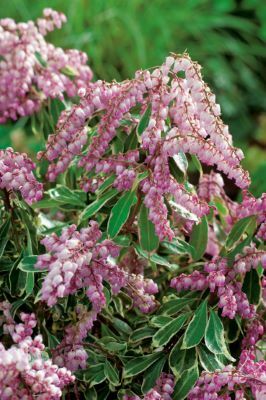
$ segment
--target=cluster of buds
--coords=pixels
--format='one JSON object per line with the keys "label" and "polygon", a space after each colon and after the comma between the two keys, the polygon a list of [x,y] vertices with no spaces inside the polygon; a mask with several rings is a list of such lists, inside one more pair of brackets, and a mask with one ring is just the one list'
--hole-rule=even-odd
{"label": "cluster of buds", "polygon": [[266,361],[262,360],[256,362],[256,355],[255,346],[258,341],[264,335],[264,328],[261,322],[257,319],[258,315],[254,319],[248,323],[248,328],[245,336],[242,342],[242,351],[240,355],[240,360],[237,367],[230,365],[226,366],[221,370],[217,370],[211,373],[209,372],[203,372],[188,396],[188,400],[203,400],[207,399],[212,400],[230,400],[233,393],[235,400],[244,400],[248,397],[245,396],[246,389],[250,389],[253,395],[256,400],[264,400],[266,395]]}
{"label": "cluster of buds", "polygon": [[79,369],[86,369],[88,355],[84,347],[83,342],[94,323],[97,318],[97,312],[93,311],[87,311],[86,306],[78,305],[75,310],[77,318],[76,323],[71,325],[67,326],[65,330],[65,335],[61,343],[54,349],[53,354],[53,359],[56,364],[63,367],[64,366],[70,370],[75,371]]}
{"label": "cluster of buds", "polygon": [[139,309],[143,313],[149,313],[155,310],[157,306],[156,300],[154,294],[158,293],[158,287],[156,283],[151,279],[146,279],[141,275],[136,275],[132,274],[128,276],[126,289],[129,295],[133,301],[133,305]]}
{"label": "cluster of buds", "polygon": [[[142,399],[145,400],[171,400],[172,398],[171,396],[174,390],[174,379],[173,375],[165,373],[161,373],[161,374],[157,380],[156,383],[155,387],[150,390],[146,393]],[[122,400],[141,400],[140,396],[134,395],[125,395]]]}
{"label": "cluster of buds", "polygon": [[[141,182],[140,189],[144,196],[144,201],[149,210],[149,217],[154,224],[156,232],[160,239],[172,239],[174,234],[169,222],[165,199],[173,201],[178,205],[184,207],[199,218],[208,213],[209,206],[195,194],[190,193],[183,185],[177,183],[169,169],[169,159],[182,152],[197,155],[201,161],[209,165],[214,165],[236,183],[241,188],[246,188],[249,184],[249,177],[239,164],[243,156],[242,152],[232,146],[232,139],[227,127],[220,118],[220,109],[215,101],[215,97],[202,78],[199,65],[195,63],[186,55],[168,57],[162,66],[152,71],[137,71],[134,79],[120,83],[115,82],[109,83],[98,81],[87,85],[86,89],[78,91],[81,99],[79,104],[62,113],[59,119],[55,133],[49,136],[45,151],[40,153],[38,157],[44,157],[50,162],[47,174],[49,180],[54,181],[57,175],[65,171],[75,157],[78,161],[78,165],[88,172],[94,171],[94,185],[83,177],[85,190],[94,190],[95,183],[111,173],[115,173],[117,178],[113,184],[120,190],[128,190],[133,185],[138,170],[148,172],[148,177]],[[111,141],[119,134],[126,137],[136,129],[142,133],[138,138],[137,150],[131,158],[132,150],[110,156]],[[96,113],[100,118],[96,132],[88,136],[87,125]],[[151,113],[149,120],[144,128],[140,128],[147,113]],[[136,105],[140,107],[139,125],[136,119]],[[88,149],[83,151],[88,139]],[[179,76],[183,70],[185,77]]]}
{"label": "cluster of buds", "polygon": [[42,184],[37,181],[33,173],[35,165],[29,158],[26,154],[22,153],[14,152],[13,148],[8,148],[5,150],[0,150],[0,189],[5,189],[7,192],[18,191],[20,192],[23,198],[27,203],[31,204],[41,199],[43,194],[43,188]]}
{"label": "cluster of buds", "polygon": [[62,395],[62,389],[74,381],[74,376],[65,368],[60,368],[56,365],[48,358],[44,356],[45,347],[42,341],[41,334],[32,339],[33,328],[36,326],[37,322],[34,314],[29,314],[21,313],[20,317],[23,323],[16,324],[10,313],[10,309],[11,305],[6,302],[0,303],[0,309],[3,313],[2,323],[5,334],[9,333],[14,343],[9,349],[5,349],[2,343],[0,343],[0,397],[4,400],[17,400],[21,399],[29,400],[36,398],[43,400],[59,400]]}
{"label": "cluster of buds", "polygon": [[32,21],[25,23],[17,23],[13,20],[9,18],[0,20],[0,33],[1,37],[0,52],[1,59],[0,64],[0,123],[4,123],[10,118],[15,120],[26,115],[30,115],[38,110],[43,102],[50,98],[64,98],[64,92],[69,97],[75,96],[79,88],[84,87],[92,77],[92,73],[90,69],[86,64],[87,60],[87,56],[83,53],[76,50],[65,50],[53,46],[45,40],[45,35],[57,28],[61,28],[62,24],[66,22],[65,15],[48,8],[43,11],[43,18],[37,19],[36,24]]}
{"label": "cluster of buds", "polygon": [[243,199],[242,203],[237,207],[236,211],[236,215],[238,218],[242,218],[253,215],[257,216],[257,220],[259,227],[256,237],[263,239],[261,240],[266,240],[266,195],[264,192],[260,198],[256,198],[250,194],[244,192]]}
{"label": "cluster of buds", "polygon": [[254,305],[250,305],[246,295],[242,290],[242,283],[235,278],[239,275],[243,278],[247,272],[252,268],[256,268],[261,261],[263,267],[266,267],[266,251],[257,250],[252,247],[248,247],[244,250],[245,255],[238,255],[233,265],[233,268],[229,268],[226,259],[216,256],[209,262],[205,263],[203,272],[193,271],[190,275],[182,274],[172,279],[171,283],[171,287],[176,289],[177,291],[186,290],[201,291],[209,288],[211,293],[216,293],[219,299],[218,305],[222,310],[222,316],[226,316],[233,320],[237,312],[239,314],[244,318],[253,318],[255,314],[255,309]]}
{"label": "cluster of buds", "polygon": [[146,279],[144,276],[144,269],[147,263],[146,260],[139,258],[134,249],[135,248],[130,248],[120,261],[119,266],[126,271],[127,284],[125,289],[133,301],[133,306],[137,307],[143,313],[148,313],[154,311],[157,306],[157,303],[154,295],[158,292],[158,287],[156,283],[151,279]]}
{"label": "cluster of buds", "polygon": [[38,256],[36,267],[42,269],[48,269],[49,271],[44,280],[42,287],[42,300],[46,302],[50,306],[56,304],[58,298],[61,298],[77,292],[80,288],[87,288],[86,293],[93,306],[94,311],[98,312],[105,306],[105,297],[103,291],[103,280],[107,280],[110,284],[114,293],[117,293],[121,287],[125,286],[125,274],[110,259],[110,257],[117,257],[119,253],[119,247],[109,240],[105,240],[99,243],[97,243],[101,236],[101,232],[97,223],[92,220],[88,228],[84,228],[79,232],[74,225],[63,229],[60,236],[53,234],[44,238],[41,242],[45,247],[48,253]]}
{"label": "cluster of buds", "polygon": [[[102,235],[97,222],[91,221],[88,228],[82,228],[79,232],[74,224],[63,229],[60,236],[54,233],[44,238],[41,242],[46,248],[47,253],[38,256],[35,267],[42,270],[47,269],[48,273],[44,279],[41,291],[41,299],[47,303],[50,307],[56,304],[59,299],[75,293],[80,289],[84,288],[92,307],[90,311],[79,306],[76,310],[77,318],[75,325],[71,325],[66,328],[65,337],[56,350],[54,359],[58,365],[65,365],[71,370],[85,367],[87,356],[82,343],[88,332],[92,327],[94,322],[106,303],[103,281],[107,281],[111,286],[113,294],[117,294],[121,288],[125,286],[127,293],[133,298],[133,305],[137,307],[143,312],[147,313],[153,311],[157,305],[154,294],[158,292],[158,286],[150,279],[146,279],[140,274],[135,274],[131,272],[134,266],[128,267],[132,262],[137,264],[136,255],[134,258],[132,252],[118,267],[113,260],[119,256],[119,247],[109,240],[99,241]],[[126,263],[127,268],[123,269]]]}

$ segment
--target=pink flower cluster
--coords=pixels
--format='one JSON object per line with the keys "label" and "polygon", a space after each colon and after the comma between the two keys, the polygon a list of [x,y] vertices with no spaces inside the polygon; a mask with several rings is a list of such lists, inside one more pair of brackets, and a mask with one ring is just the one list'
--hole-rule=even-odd
{"label": "pink flower cluster", "polygon": [[[141,167],[141,171],[148,171],[148,176],[142,183],[140,188],[145,197],[145,203],[149,210],[149,217],[155,225],[156,232],[160,239],[173,237],[173,231],[170,226],[165,198],[174,202],[199,218],[208,213],[208,205],[203,201],[199,200],[198,196],[187,191],[183,185],[177,183],[169,170],[169,159],[181,152],[197,155],[201,161],[209,165],[216,165],[219,170],[235,181],[240,188],[246,188],[249,184],[249,177],[239,164],[243,156],[242,152],[232,146],[232,138],[220,117],[220,109],[215,101],[215,97],[202,79],[199,66],[186,55],[168,57],[163,65],[153,71],[138,71],[132,81],[106,83],[102,81],[87,84],[86,89],[78,91],[81,98],[80,104],[65,112],[60,117],[55,134],[49,136],[45,152],[40,153],[39,157],[45,156],[50,162],[47,175],[50,181],[55,180],[57,175],[63,172],[75,157],[79,158],[78,165],[88,171],[95,170],[94,181],[114,172],[117,176],[114,186],[121,190],[129,190],[134,181],[137,173],[137,168]],[[132,159],[127,158],[131,152],[110,156],[110,143],[118,134],[126,136],[130,133],[129,125],[124,123],[125,119],[131,126],[131,133],[135,129],[139,130],[143,119],[150,109],[150,116],[147,126],[143,127],[138,139],[142,156],[140,159],[136,150]],[[96,132],[88,135],[86,126],[96,113],[101,117]],[[140,119],[138,127],[135,115],[135,106],[140,104]],[[88,180],[84,190],[94,190],[92,183]],[[87,140],[89,144],[86,152],[81,155]],[[182,70],[186,77],[179,76]],[[118,166],[118,160],[123,161]]]}
{"label": "pink flower cluster", "polygon": [[87,56],[83,53],[76,50],[64,50],[56,47],[45,41],[44,36],[56,28],[61,28],[62,24],[66,21],[66,16],[48,8],[43,11],[43,18],[38,19],[35,24],[32,20],[26,23],[17,23],[13,20],[8,18],[0,20],[0,33],[1,37],[0,50],[1,61],[0,62],[0,123],[4,123],[10,118],[14,120],[22,116],[29,115],[38,110],[43,102],[49,98],[58,98],[63,99],[65,93],[70,97],[75,96],[79,88],[83,87],[92,77],[92,73],[90,69],[86,64],[87,60]]}
{"label": "pink flower cluster", "polygon": [[0,150],[0,189],[4,189],[9,192],[15,191],[19,191],[26,202],[30,204],[37,201],[41,199],[43,194],[43,185],[37,181],[33,173],[35,165],[26,154],[22,153],[14,152],[13,148],[8,148],[5,150]]}
{"label": "pink flower cluster", "polygon": [[125,289],[133,301],[133,306],[137,307],[143,313],[148,313],[154,311],[157,306],[157,303],[154,294],[158,293],[158,286],[152,279],[148,279],[144,278],[144,268],[147,263],[144,259],[139,258],[133,248],[130,248],[120,261],[119,266],[126,271],[127,284]]}
{"label": "pink flower cluster", "polygon": [[[263,240],[266,240],[266,195],[265,193],[258,199],[245,190],[242,191],[243,200],[239,203],[235,202],[230,199],[225,192],[223,179],[221,175],[212,171],[210,174],[204,174],[200,179],[197,191],[199,198],[208,202],[217,200],[219,197],[219,202],[222,202],[228,211],[228,214],[223,216],[226,223],[224,228],[226,233],[229,233],[235,223],[240,219],[250,216],[256,216],[258,227],[256,237]],[[208,244],[205,252],[213,256],[218,255],[221,247],[222,247],[222,243],[216,236],[214,226],[209,222],[209,227]],[[213,208],[214,214],[216,217],[218,214],[217,210]]]}
{"label": "pink flower cluster", "polygon": [[242,343],[242,348],[243,348],[238,366],[236,367],[229,365],[220,370],[210,373],[204,371],[194,387],[190,392],[188,396],[188,400],[229,400],[233,397],[229,394],[233,393],[236,400],[246,400],[245,391],[249,387],[253,395],[256,400],[264,400],[266,395],[266,360],[256,361],[255,346],[256,342],[263,336],[264,330],[263,326],[256,318],[250,322],[245,338]]}
{"label": "pink flower cluster", "polygon": [[57,400],[61,398],[63,388],[74,381],[74,376],[65,368],[60,368],[56,365],[48,358],[44,356],[44,347],[41,334],[32,339],[33,328],[36,326],[37,322],[34,314],[29,314],[21,313],[20,317],[23,323],[16,324],[10,314],[10,309],[11,305],[6,302],[0,303],[0,309],[4,315],[2,319],[4,333],[9,333],[15,344],[6,350],[1,342],[0,345],[0,396],[2,400],[31,400],[34,398],[41,400]]}
{"label": "pink flower cluster", "polygon": [[48,273],[44,280],[41,291],[41,299],[51,307],[61,298],[75,293],[80,289],[84,288],[93,308],[89,311],[80,306],[76,307],[77,322],[67,327],[64,339],[55,351],[54,360],[59,365],[66,365],[71,371],[80,368],[85,368],[87,356],[82,343],[97,317],[98,314],[106,304],[103,281],[108,281],[114,294],[117,294],[122,287],[126,287],[127,291],[133,300],[133,304],[145,313],[153,311],[157,304],[154,295],[158,290],[157,285],[150,279],[146,279],[140,274],[135,275],[124,270],[113,261],[119,254],[119,247],[109,240],[98,242],[101,238],[101,232],[96,222],[91,221],[88,228],[77,231],[75,224],[63,229],[60,236],[53,234],[44,238],[41,242],[46,248],[47,253],[39,256],[35,267],[41,269],[48,269]]}
{"label": "pink flower cluster", "polygon": [[97,223],[92,220],[88,228],[84,228],[79,232],[74,225],[63,229],[60,238],[55,234],[46,237],[40,242],[45,246],[47,253],[39,256],[36,265],[37,268],[44,269],[48,269],[48,273],[44,280],[42,287],[42,300],[47,302],[50,307],[56,304],[58,298],[64,297],[74,293],[81,288],[87,288],[86,293],[93,306],[94,312],[98,312],[105,306],[105,297],[103,293],[103,280],[107,280],[110,284],[114,293],[118,293],[121,287],[125,286],[125,273],[111,261],[109,257],[117,257],[119,253],[119,247],[109,240],[105,240],[99,243],[97,243],[101,236],[101,232]]}
{"label": "pink flower cluster", "polygon": [[141,275],[136,275],[132,274],[128,276],[126,289],[129,295],[132,299],[135,307],[139,308],[142,313],[149,313],[155,310],[157,306],[156,300],[154,294],[158,293],[158,287],[156,283],[151,279],[146,279]]}
{"label": "pink flower cluster", "polygon": [[259,224],[259,228],[256,236],[261,239],[265,241],[266,239],[266,193],[263,193],[261,197],[257,199],[249,193],[244,192],[242,204],[241,202],[240,206],[236,208],[236,214],[238,218],[243,218],[252,215],[256,215],[258,224]]}
{"label": "pink flower cluster", "polygon": [[[172,398],[171,396],[174,390],[174,379],[173,375],[165,373],[161,373],[160,377],[157,379],[155,387],[150,390],[145,396],[144,394],[143,400],[171,400]],[[135,396],[125,395],[122,400],[141,400],[140,396]]]}
{"label": "pink flower cluster", "polygon": [[216,197],[223,197],[225,196],[224,187],[224,182],[222,176],[218,173],[214,173],[216,172],[212,171],[208,174],[203,174],[200,178],[197,192],[199,197],[209,202],[215,198]]}
{"label": "pink flower cluster", "polygon": [[250,305],[246,295],[242,290],[242,282],[236,279],[239,275],[243,279],[247,271],[258,266],[259,262],[261,262],[263,267],[266,268],[266,251],[258,250],[252,247],[248,247],[244,249],[244,255],[237,255],[232,269],[227,264],[227,260],[218,256],[214,257],[210,262],[205,263],[203,272],[197,270],[192,272],[190,275],[182,274],[172,279],[171,283],[171,287],[176,289],[177,291],[186,290],[201,291],[209,288],[211,293],[216,293],[219,299],[218,305],[222,310],[222,316],[233,319],[238,312],[243,318],[253,318],[255,314],[255,305]]}
{"label": "pink flower cluster", "polygon": [[65,330],[65,335],[62,341],[53,351],[53,359],[56,364],[63,367],[64,366],[70,370],[75,371],[79,369],[86,369],[88,355],[84,347],[84,343],[83,342],[87,335],[89,331],[92,327],[97,318],[97,312],[93,310],[88,311],[83,305],[78,305],[75,310],[76,315],[77,319],[74,325],[68,325]]}

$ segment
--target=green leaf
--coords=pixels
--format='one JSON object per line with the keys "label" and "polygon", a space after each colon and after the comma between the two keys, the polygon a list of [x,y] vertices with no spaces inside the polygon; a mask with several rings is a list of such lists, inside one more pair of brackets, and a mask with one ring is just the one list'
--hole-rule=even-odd
{"label": "green leaf", "polygon": [[109,176],[99,187],[96,191],[95,193],[96,193],[98,197],[109,187],[112,185],[116,178],[116,177],[115,173],[114,175]]}
{"label": "green leaf", "polygon": [[147,127],[149,123],[149,121],[151,114],[151,108],[150,104],[149,104],[146,110],[142,116],[139,122],[137,129],[138,134],[140,135],[144,132]]}
{"label": "green leaf", "polygon": [[242,288],[243,292],[246,294],[248,299],[251,304],[255,304],[255,305],[259,304],[261,295],[260,277],[259,276],[257,270],[253,269],[250,270],[252,271],[248,271],[245,276]]}
{"label": "green leaf", "polygon": [[93,386],[92,388],[86,388],[86,391],[82,394],[84,394],[85,400],[98,400],[98,398],[96,390]]}
{"label": "green leaf", "polygon": [[117,369],[115,365],[113,363],[113,365],[106,359],[104,367],[104,372],[106,377],[111,384],[115,386],[118,386],[120,382],[119,378],[119,374]]}
{"label": "green leaf", "polygon": [[70,65],[66,65],[66,66],[60,69],[60,72],[65,75],[71,78],[74,78],[79,75],[78,71],[76,70],[71,66]]}
{"label": "green leaf", "polygon": [[26,289],[27,279],[27,277],[28,273],[24,272],[19,270],[18,272],[17,270],[18,276],[17,283],[15,289],[16,295],[19,297],[23,295]]}
{"label": "green leaf", "polygon": [[[224,200],[218,197],[214,197],[213,203],[214,205],[217,209],[219,213],[220,217],[224,217],[224,216],[228,215],[228,210],[224,201]],[[210,202],[210,206],[211,204],[213,202]]]}
{"label": "green leaf", "polygon": [[40,52],[36,51],[35,52],[34,54],[37,60],[40,64],[40,65],[45,68],[49,65],[47,63],[43,58]]}
{"label": "green leaf", "polygon": [[111,353],[121,353],[125,352],[127,348],[127,344],[125,343],[121,343],[113,341],[114,342],[110,341],[109,343],[106,343],[102,346]]}
{"label": "green leaf", "polygon": [[118,342],[115,337],[109,336],[107,335],[97,340],[97,343],[106,350],[111,353],[123,353],[127,348],[127,343],[123,342],[123,343]]}
{"label": "green leaf", "polygon": [[9,239],[8,235],[11,224],[10,217],[8,217],[6,221],[1,225],[0,230],[0,256],[1,258],[3,254],[7,243]]}
{"label": "green leaf", "polygon": [[196,362],[191,369],[185,370],[182,374],[180,378],[177,382],[175,386],[174,392],[172,396],[173,396],[173,400],[181,400],[185,399],[187,395],[194,385],[197,380],[199,376],[198,366]]}
{"label": "green leaf", "polygon": [[10,311],[12,317],[14,320],[14,318],[16,314],[16,313],[21,306],[25,304],[25,300],[21,299],[17,300],[13,303],[12,303]]}
{"label": "green leaf", "polygon": [[171,205],[175,212],[176,212],[182,217],[189,220],[197,222],[199,221],[199,219],[197,215],[193,213],[188,210],[183,206],[179,204],[172,200],[170,200],[169,203]]}
{"label": "green leaf", "polygon": [[127,235],[120,235],[116,236],[113,240],[114,242],[120,246],[125,247],[131,246],[130,245],[130,244],[132,240],[131,236]]}
{"label": "green leaf", "polygon": [[224,336],[224,328],[222,322],[219,317],[217,313],[210,309],[210,317],[208,322],[206,331],[205,336],[205,342],[207,347],[211,352],[216,353],[222,353],[225,345]]}
{"label": "green leaf", "polygon": [[61,204],[58,200],[52,199],[49,197],[44,197],[43,199],[31,205],[33,206],[30,206],[34,209],[43,208],[51,208],[58,207],[60,203]]}
{"label": "green leaf", "polygon": [[196,155],[191,154],[190,156],[193,163],[193,164],[200,174],[201,177],[203,173],[202,166],[199,160]]}
{"label": "green leaf", "polygon": [[204,335],[207,323],[207,299],[205,299],[196,310],[195,313],[186,330],[183,341],[182,348],[190,348],[195,346],[200,343]]}
{"label": "green leaf", "polygon": [[173,158],[170,157],[168,160],[170,172],[173,177],[174,177],[176,181],[180,183],[181,181],[183,184],[184,180],[184,175],[177,166]]}
{"label": "green leaf", "polygon": [[124,148],[125,152],[129,150],[134,149],[137,147],[138,143],[138,137],[135,129],[133,129],[131,133],[128,136],[125,141]]}
{"label": "green leaf", "polygon": [[144,373],[142,387],[142,391],[145,395],[149,390],[155,386],[156,382],[162,371],[165,363],[166,361],[166,357],[164,354],[161,358],[148,368],[146,372]]}
{"label": "green leaf", "polygon": [[162,357],[162,352],[158,352],[152,354],[146,355],[139,357],[137,357],[127,362],[124,368],[123,374],[124,378],[128,378],[139,374],[145,370],[149,367],[156,361]]}
{"label": "green leaf", "polygon": [[21,208],[20,209],[19,207],[18,212],[22,220],[25,225],[27,234],[27,250],[28,254],[38,254],[38,244],[36,227],[31,218],[30,219],[30,215],[28,212]]}
{"label": "green leaf", "polygon": [[146,171],[139,173],[136,177],[132,185],[131,191],[135,191],[136,190],[138,186],[141,181],[148,177],[149,173],[147,170]]}
{"label": "green leaf", "polygon": [[134,191],[127,191],[127,192],[123,194],[115,205],[112,209],[110,217],[108,222],[107,231],[108,234],[111,239],[115,237],[118,234],[122,227],[128,219],[131,207],[137,202],[136,192]]}
{"label": "green leaf", "polygon": [[65,186],[58,185],[57,187],[49,190],[48,192],[52,199],[64,204],[68,204],[76,206],[84,207],[85,203],[83,202],[75,191],[71,190]]}
{"label": "green leaf", "polygon": [[34,273],[41,272],[44,270],[40,270],[34,267],[37,261],[37,255],[33,255],[31,256],[27,256],[23,258],[20,262],[18,266],[19,269],[25,272]]}
{"label": "green leaf", "polygon": [[151,326],[157,327],[161,328],[162,327],[166,324],[172,320],[172,318],[167,316],[161,315],[163,316],[155,316],[151,318],[150,323]]}
{"label": "green leaf", "polygon": [[89,218],[97,212],[111,199],[118,194],[118,190],[116,189],[110,189],[109,191],[104,194],[98,199],[97,199],[87,206],[80,215],[79,220],[79,222]]}
{"label": "green leaf", "polygon": [[179,267],[177,264],[170,263],[165,257],[160,256],[157,254],[152,254],[149,258],[149,260],[159,265],[165,266],[166,267],[172,272],[178,271]]}
{"label": "green leaf", "polygon": [[173,156],[173,158],[175,162],[178,167],[183,173],[185,175],[186,175],[188,166],[188,161],[186,156],[185,153],[181,152],[179,152],[179,153]]}
{"label": "green leaf", "polygon": [[210,317],[207,326],[205,334],[205,342],[207,347],[212,353],[217,354],[222,353],[230,360],[234,361],[234,360],[229,353],[226,346],[224,334],[224,329],[223,324],[217,313],[211,309],[210,310]]}
{"label": "green leaf", "polygon": [[143,203],[140,209],[138,221],[138,227],[140,244],[143,250],[146,250],[147,252],[151,252],[157,249],[159,244],[159,239],[155,232],[155,228],[153,223],[151,222],[149,218],[149,214],[148,210],[144,204]]}
{"label": "green leaf", "polygon": [[106,379],[105,372],[105,364],[103,363],[98,363],[100,364],[90,365],[89,367],[84,374],[84,380],[89,383],[90,388],[91,387],[102,382]]}
{"label": "green leaf", "polygon": [[168,261],[165,257],[160,256],[157,254],[156,253],[151,255],[143,250],[138,244],[135,244],[134,246],[136,253],[140,256],[145,258],[151,262],[152,262],[159,265],[165,266],[171,271],[175,271],[180,267],[176,264],[173,264]]}
{"label": "green leaf", "polygon": [[174,239],[172,242],[164,241],[161,242],[160,245],[167,250],[170,254],[174,254],[178,255],[183,254],[187,254],[185,253],[192,255],[194,251],[193,247],[188,243],[183,240],[179,239]]}
{"label": "green leaf", "polygon": [[152,337],[156,331],[156,329],[146,326],[143,327],[138,329],[137,329],[132,333],[130,337],[130,341],[134,343],[135,342],[141,341],[141,340]]}
{"label": "green leaf", "polygon": [[166,345],[171,339],[171,338],[179,332],[188,318],[190,314],[191,313],[185,313],[167,323],[166,325],[159,329],[157,333],[154,335],[152,343],[154,347],[160,347]]}
{"label": "green leaf", "polygon": [[253,215],[254,216],[249,216],[242,219],[236,222],[226,239],[225,246],[228,250],[232,249],[236,243],[240,240],[241,236],[246,232],[247,232],[248,228],[253,224],[256,219],[257,218]]}
{"label": "green leaf", "polygon": [[60,342],[59,341],[57,337],[50,333],[48,329],[46,328],[46,324],[45,319],[43,323],[44,324],[42,324],[47,336],[48,341],[48,345],[49,349],[53,349],[57,347]]}
{"label": "green leaf", "polygon": [[225,366],[224,365],[216,356],[216,354],[214,354],[208,350],[205,346],[199,345],[197,348],[197,350],[199,357],[201,365],[203,369],[209,372],[213,372],[217,369],[221,369]]}
{"label": "green leaf", "polygon": [[113,318],[112,321],[113,327],[118,330],[119,333],[122,332],[129,335],[132,333],[132,330],[130,326],[125,322],[118,318]]}
{"label": "green leaf", "polygon": [[189,369],[192,368],[196,361],[196,353],[195,348],[187,349],[183,350],[181,349],[182,341],[182,337],[175,345],[171,351],[169,357],[169,365],[176,378],[179,379],[184,371]]}
{"label": "green leaf", "polygon": [[163,304],[159,310],[160,315],[161,314],[164,314],[168,316],[171,316],[181,311],[184,307],[192,305],[195,301],[195,299],[185,298],[182,298],[178,299],[170,300]]}
{"label": "green leaf", "polygon": [[234,260],[236,255],[243,252],[244,248],[250,244],[253,238],[253,234],[248,236],[237,245],[231,251],[226,254],[226,256],[228,263],[229,266],[233,266]]}
{"label": "green leaf", "polygon": [[117,154],[117,155],[124,152],[124,142],[117,134],[113,140],[111,146],[111,147],[113,154]]}
{"label": "green leaf", "polygon": [[199,224],[195,225],[194,225],[190,238],[190,245],[194,248],[194,252],[193,257],[194,261],[201,259],[205,252],[207,246],[208,238],[208,224],[206,216],[204,216]]}
{"label": "green leaf", "polygon": [[26,294],[29,295],[31,294],[34,288],[34,274],[33,272],[29,272],[27,273],[26,282]]}
{"label": "green leaf", "polygon": [[14,295],[16,294],[18,282],[20,274],[21,271],[17,269],[17,267],[21,259],[21,255],[14,263],[8,275],[8,287],[12,295]]}

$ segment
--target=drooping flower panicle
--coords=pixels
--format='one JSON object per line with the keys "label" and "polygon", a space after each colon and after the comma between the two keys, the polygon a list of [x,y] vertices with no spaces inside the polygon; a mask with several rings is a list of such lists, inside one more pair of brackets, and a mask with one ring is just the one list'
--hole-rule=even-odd
{"label": "drooping flower panicle", "polygon": [[22,153],[14,152],[13,148],[8,148],[5,150],[0,150],[0,189],[4,189],[10,192],[15,191],[19,191],[26,202],[30,204],[37,201],[41,199],[43,194],[43,185],[37,181],[33,173],[35,165],[26,154]]}
{"label": "drooping flower panicle", "polygon": [[16,23],[13,19],[7,18],[0,20],[0,55],[1,59],[0,64],[0,123],[4,123],[9,119],[17,120],[17,118],[29,115],[39,110],[43,102],[48,99],[58,98],[63,100],[65,92],[69,98],[76,95],[79,88],[87,84],[92,79],[92,73],[90,69],[86,64],[87,60],[86,54],[76,50],[65,50],[56,47],[45,41],[45,35],[55,29],[60,29],[62,24],[66,22],[66,18],[64,14],[55,11],[48,8],[43,11],[43,18],[37,19],[36,24],[32,21],[25,23]]}
{"label": "drooping flower panicle", "polygon": [[32,338],[33,328],[38,324],[35,315],[22,313],[20,316],[22,323],[16,324],[10,313],[11,306],[7,301],[0,304],[0,310],[4,313],[3,324],[4,332],[12,337],[14,344],[9,349],[5,349],[2,343],[0,343],[0,396],[2,400],[31,400],[34,398],[41,400],[59,400],[62,396],[62,389],[66,386],[74,381],[74,376],[65,368],[60,368],[56,365],[48,358],[44,356],[45,347],[43,343],[41,334]]}

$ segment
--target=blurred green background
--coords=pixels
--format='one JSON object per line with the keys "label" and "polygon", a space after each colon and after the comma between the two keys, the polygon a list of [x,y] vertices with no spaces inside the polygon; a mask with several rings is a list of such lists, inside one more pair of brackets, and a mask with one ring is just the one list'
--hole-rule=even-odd
{"label": "blurred green background", "polygon": [[[266,3],[261,0],[151,0],[8,0],[0,0],[0,18],[9,17],[22,21],[38,18],[45,7],[51,7],[66,14],[68,22],[63,28],[50,34],[47,38],[56,45],[64,48],[71,47],[85,51],[89,57],[89,62],[94,72],[95,78],[110,80],[114,79],[119,80],[132,77],[136,69],[160,65],[169,52],[181,53],[186,51],[203,66],[203,74],[215,93],[222,108],[223,118],[229,125],[236,145],[241,146],[246,154],[245,166],[251,171],[254,181],[252,188],[255,194],[266,191],[266,83],[265,76],[266,54]],[[10,135],[11,125],[1,127],[0,147],[5,147],[11,141],[21,140],[21,134],[16,134],[17,130]]]}

